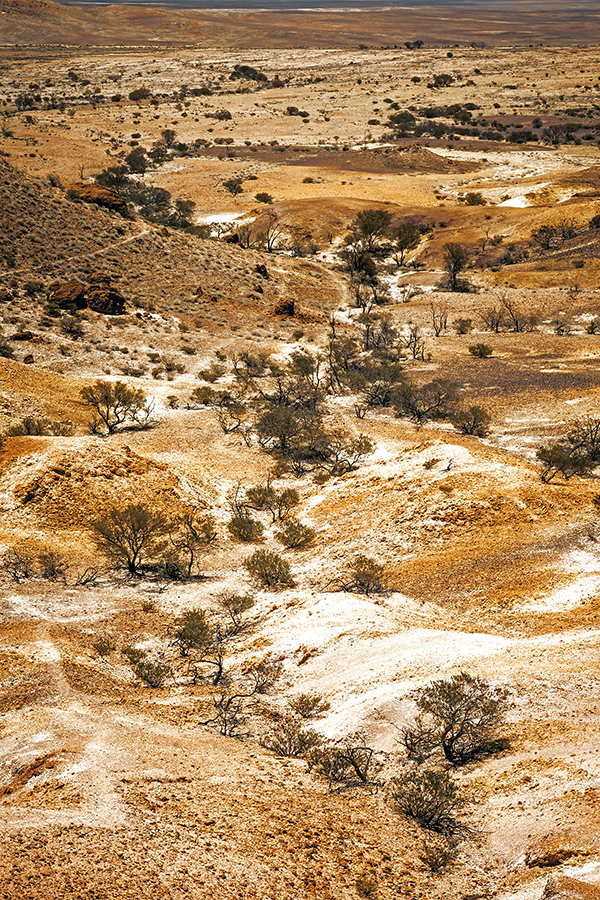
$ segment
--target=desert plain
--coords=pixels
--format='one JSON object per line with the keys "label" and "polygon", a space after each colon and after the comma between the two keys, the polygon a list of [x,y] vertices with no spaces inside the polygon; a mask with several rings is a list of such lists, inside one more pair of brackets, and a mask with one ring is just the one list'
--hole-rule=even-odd
{"label": "desert plain", "polygon": [[[450,14],[429,8],[404,20],[388,11],[279,14],[72,6],[11,0],[2,4],[0,62],[0,422],[2,430],[0,502],[0,897],[5,898],[348,898],[585,899],[600,896],[600,561],[599,486],[596,465],[545,467],[540,448],[568,447],[600,423],[600,49],[594,12],[522,5]],[[424,686],[464,672],[509,693],[500,749],[451,769],[465,801],[459,842],[394,809],[392,780],[414,770],[402,740]],[[334,783],[302,754],[274,740],[292,726],[314,731],[329,750],[369,747],[377,764],[367,785]],[[100,543],[96,525],[133,504],[168,522],[132,574]],[[99,382],[141,394],[147,417],[96,428],[85,396]],[[329,450],[293,452],[264,415],[290,406],[312,416],[308,430],[330,440]],[[277,585],[261,583],[244,564],[258,550],[277,555],[290,569]],[[176,631],[188,614],[203,610],[213,643],[184,646]],[[311,532],[305,546],[287,547],[280,534],[295,519]],[[294,719],[293,702],[303,695],[321,698],[315,718]],[[387,225],[370,243],[359,225],[375,210]],[[257,485],[290,500],[290,509],[257,503]],[[449,244],[465,254],[454,285],[448,267]],[[376,582],[352,579],[360,557],[372,564]],[[211,526],[190,543],[185,521]],[[401,225],[412,228],[411,247],[397,249]],[[230,598],[247,598],[243,615],[230,617]],[[214,714],[238,697],[240,714]],[[442,866],[433,857],[449,845],[453,851]],[[478,426],[460,411],[479,409]]]}

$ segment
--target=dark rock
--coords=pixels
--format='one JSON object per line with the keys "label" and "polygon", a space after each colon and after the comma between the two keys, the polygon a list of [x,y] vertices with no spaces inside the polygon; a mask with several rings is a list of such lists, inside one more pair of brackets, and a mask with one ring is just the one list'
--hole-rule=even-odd
{"label": "dark rock", "polygon": [[273,309],[273,315],[282,316],[293,317],[295,313],[295,304],[293,298],[281,298]]}
{"label": "dark rock", "polygon": [[257,264],[255,268],[255,272],[260,275],[264,278],[269,279],[270,277],[266,265],[262,264]]}
{"label": "dark rock", "polygon": [[57,306],[62,309],[64,309],[70,306],[75,306],[78,310],[86,307],[87,305],[84,286],[77,280],[72,280],[56,287],[49,296],[49,302]]}
{"label": "dark rock", "polygon": [[109,284],[104,283],[100,284],[91,284],[86,293],[88,305],[91,310],[107,315],[120,315],[124,313],[125,307],[125,299],[119,291],[109,286]]}
{"label": "dark rock", "polygon": [[233,234],[225,237],[224,242],[228,244],[234,244],[234,245],[239,243],[239,237],[237,234]]}
{"label": "dark rock", "polygon": [[30,331],[23,331],[18,333],[11,335],[9,339],[16,341],[31,341],[35,335]]}
{"label": "dark rock", "polygon": [[34,356],[31,354],[29,354],[24,357],[23,362],[25,364],[33,364],[34,362]]}

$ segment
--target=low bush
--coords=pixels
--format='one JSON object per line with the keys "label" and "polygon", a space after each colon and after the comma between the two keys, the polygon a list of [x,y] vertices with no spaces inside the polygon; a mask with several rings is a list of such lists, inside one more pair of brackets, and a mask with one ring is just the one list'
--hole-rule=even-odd
{"label": "low bush", "polygon": [[137,678],[152,688],[159,688],[163,686],[166,679],[172,673],[169,665],[165,663],[155,662],[142,660],[135,665],[134,672]]}
{"label": "low bush", "polygon": [[236,516],[231,519],[227,526],[229,533],[236,539],[243,542],[257,542],[263,539],[264,526],[260,522],[249,517],[241,516]]}
{"label": "low bush", "polygon": [[466,826],[458,821],[456,817],[464,807],[466,803],[458,784],[447,771],[427,770],[423,771],[412,771],[391,780],[390,800],[394,810],[416,820],[424,829],[444,834],[455,834],[465,830]]}
{"label": "low bush", "polygon": [[277,553],[265,550],[258,550],[251,556],[246,558],[244,566],[248,572],[258,583],[267,588],[274,589],[280,589],[293,585],[293,580],[289,564]]}
{"label": "low bush", "polygon": [[474,345],[470,345],[468,348],[470,353],[473,357],[482,359],[490,357],[493,353],[493,349],[488,345],[483,343],[479,343]]}
{"label": "low bush", "polygon": [[99,656],[103,657],[107,656],[116,649],[116,646],[113,639],[109,636],[102,636],[93,643],[93,647]]}
{"label": "low bush", "polygon": [[296,519],[292,519],[285,523],[281,530],[276,533],[277,538],[287,549],[304,549],[314,544],[316,533],[313,529],[305,525]]}
{"label": "low bush", "polygon": [[299,723],[293,720],[284,720],[277,725],[273,732],[262,741],[262,745],[279,756],[290,757],[306,757],[309,753],[322,745],[323,737],[313,729],[306,729]]}

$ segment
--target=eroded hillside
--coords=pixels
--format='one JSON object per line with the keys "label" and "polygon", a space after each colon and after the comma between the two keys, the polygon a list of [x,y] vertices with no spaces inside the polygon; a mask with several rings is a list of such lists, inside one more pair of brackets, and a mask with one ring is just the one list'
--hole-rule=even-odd
{"label": "eroded hillside", "polygon": [[[218,50],[196,60],[192,52],[36,57],[8,65],[2,188],[0,403],[2,428],[0,510],[0,711],[0,880],[5,898],[182,896],[238,898],[574,898],[597,895],[600,878],[598,669],[600,594],[596,452],[600,340],[597,135],[593,118],[563,110],[588,88],[585,108],[595,109],[594,49],[562,52],[541,106],[530,82],[549,66],[543,47],[530,55],[531,72],[512,87],[523,58],[509,50],[395,51],[358,51],[351,70],[334,51],[252,57],[271,79],[238,91],[235,73],[248,57]],[[463,672],[508,692],[511,701],[494,750],[451,770],[466,799],[458,846],[393,808],[394,778],[414,771],[402,739],[424,685]],[[373,769],[363,785],[339,784],[317,756],[276,742],[297,728],[329,753],[373,751]],[[116,556],[97,526],[133,504],[151,517],[155,531],[139,560]],[[97,382],[126,391],[135,414],[95,425],[89,398]],[[372,268],[351,268],[360,213],[386,212],[387,231],[372,246]],[[119,186],[130,198],[107,210],[90,175],[130,159]],[[540,447],[573,448],[583,432],[592,448],[584,466],[545,465]],[[177,227],[134,199],[168,189],[172,206],[194,219]],[[414,108],[412,135],[385,135],[384,105]],[[276,556],[279,575],[269,585],[247,561],[260,550]],[[485,138],[492,115],[507,129],[532,128],[526,142]],[[22,90],[36,91],[44,73],[62,100],[23,105]],[[447,244],[463,247],[466,261],[452,290]],[[570,119],[579,125],[553,145],[544,130]],[[192,59],[207,93],[179,83]],[[413,228],[404,259],[391,237],[403,223]],[[299,718],[293,703],[303,696],[318,697],[314,713]],[[466,80],[483,120],[467,124]],[[187,640],[180,627],[190,618],[208,639]],[[425,81],[451,65],[452,82],[431,88]],[[119,93],[119,100],[94,100],[96,81]],[[412,80],[387,77],[410,58]],[[143,81],[150,95],[127,99]],[[451,849],[437,869],[435,852]]]}

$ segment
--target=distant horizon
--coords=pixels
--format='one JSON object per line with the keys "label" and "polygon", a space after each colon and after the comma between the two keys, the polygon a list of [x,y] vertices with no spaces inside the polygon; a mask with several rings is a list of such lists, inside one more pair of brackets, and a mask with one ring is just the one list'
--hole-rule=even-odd
{"label": "distant horizon", "polygon": [[456,6],[489,7],[513,3],[523,7],[523,0],[316,0],[313,5],[307,0],[55,0],[61,5],[85,7],[90,6],[110,6],[114,5],[169,8],[207,11],[212,10],[227,11],[276,11],[280,13],[355,11],[392,11],[409,10],[420,7],[439,7]]}

